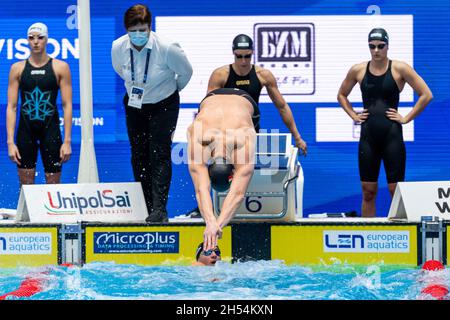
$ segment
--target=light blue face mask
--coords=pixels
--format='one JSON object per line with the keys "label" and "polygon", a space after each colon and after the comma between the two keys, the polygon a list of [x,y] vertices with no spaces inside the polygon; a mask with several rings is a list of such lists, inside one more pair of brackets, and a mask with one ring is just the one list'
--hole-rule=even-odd
{"label": "light blue face mask", "polygon": [[149,38],[149,32],[147,31],[143,32],[139,31],[130,31],[132,32],[128,32],[130,39],[131,42],[136,46],[144,46],[147,42]]}

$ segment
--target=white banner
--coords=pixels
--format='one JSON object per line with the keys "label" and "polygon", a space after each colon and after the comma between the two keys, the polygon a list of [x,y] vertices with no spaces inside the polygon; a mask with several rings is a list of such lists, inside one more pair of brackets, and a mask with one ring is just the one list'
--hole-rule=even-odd
{"label": "white banner", "polygon": [[[159,34],[178,42],[186,53],[194,69],[193,75],[188,85],[181,92],[181,103],[199,103],[205,96],[210,75],[217,67],[233,63],[232,40],[237,35],[243,33],[253,37],[255,49],[252,62],[272,71],[277,80],[279,88],[287,102],[337,102],[336,98],[339,87],[352,65],[371,59],[367,41],[368,33],[372,28],[381,26],[388,31],[390,39],[388,56],[392,59],[401,60],[413,66],[413,15],[322,15],[317,16],[190,16],[156,17],[155,29]],[[412,102],[414,98],[412,89],[406,85],[400,97],[400,101]],[[361,95],[357,84],[349,97],[351,102],[361,102]],[[271,102],[265,90],[263,90],[260,102]]]}
{"label": "white banner", "polygon": [[406,219],[411,222],[420,222],[422,216],[435,216],[445,220],[450,220],[450,181],[431,181],[427,182],[398,182],[390,208],[388,218],[393,219]]}
{"label": "white banner", "polygon": [[193,122],[197,113],[198,113],[198,109],[196,108],[180,108],[177,122],[176,129],[173,134],[173,139],[171,140],[175,143],[187,143],[187,130],[188,128]]}
{"label": "white banner", "polygon": [[28,221],[36,223],[76,223],[81,221],[98,222],[144,222],[147,215],[147,210],[143,195],[142,188],[140,183],[135,182],[133,183],[103,183],[81,184],[55,184],[33,185],[23,185],[20,194],[16,217],[16,221]]}
{"label": "white banner", "polygon": [[[342,108],[338,107],[339,108],[316,108],[316,142],[348,142],[359,141],[361,129],[361,124],[358,124],[353,121]],[[403,126],[403,135],[404,141],[414,141],[414,121],[412,121]],[[398,112],[403,116],[407,115],[412,109],[411,107],[398,107]],[[362,112],[364,108],[353,108],[357,112]]]}

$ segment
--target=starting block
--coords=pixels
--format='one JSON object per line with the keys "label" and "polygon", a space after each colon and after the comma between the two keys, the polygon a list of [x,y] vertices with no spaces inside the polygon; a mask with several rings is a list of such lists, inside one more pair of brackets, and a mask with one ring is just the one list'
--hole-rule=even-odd
{"label": "starting block", "polygon": [[[293,221],[303,216],[302,204],[303,200],[303,192],[304,178],[301,165],[298,160],[299,149],[292,145],[292,134],[269,134],[261,133],[257,134],[256,157],[255,169],[243,202],[237,210],[233,220],[270,221]],[[220,211],[227,192],[218,192],[213,189],[213,201],[214,211],[216,215],[220,215]]]}

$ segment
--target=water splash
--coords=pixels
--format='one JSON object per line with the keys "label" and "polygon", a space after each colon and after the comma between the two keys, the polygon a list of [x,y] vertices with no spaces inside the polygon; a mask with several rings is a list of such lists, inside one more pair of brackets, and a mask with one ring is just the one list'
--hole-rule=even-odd
{"label": "water splash", "polygon": [[[270,261],[254,261],[231,264],[222,260],[214,267],[174,266],[151,266],[123,265],[112,263],[92,263],[79,267],[68,268],[60,267],[51,267],[46,279],[46,285],[43,291],[30,298],[33,299],[52,300],[56,299],[65,300],[153,299],[175,300],[220,299],[226,300],[237,299],[277,300],[281,299],[300,300],[380,300],[416,299],[423,285],[420,269],[401,269],[385,270],[382,265],[356,268],[343,264],[339,268],[335,265],[331,268],[327,266],[321,268],[289,265],[278,259]],[[1,294],[15,289],[29,272],[35,272],[37,268],[18,268],[0,270],[0,280]],[[444,271],[439,275],[449,282],[450,272]],[[379,274],[372,271],[377,268],[380,270]]]}

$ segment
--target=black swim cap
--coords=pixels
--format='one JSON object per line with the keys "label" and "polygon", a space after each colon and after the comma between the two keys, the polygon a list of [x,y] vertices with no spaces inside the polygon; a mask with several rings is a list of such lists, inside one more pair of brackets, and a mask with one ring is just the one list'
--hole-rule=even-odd
{"label": "black swim cap", "polygon": [[222,192],[228,190],[231,184],[234,166],[232,164],[226,163],[226,159],[219,157],[214,159],[208,167],[208,172],[210,177],[211,183],[212,188],[217,191]]}
{"label": "black swim cap", "polygon": [[[201,242],[198,246],[196,250],[196,261],[198,261],[201,254],[204,250],[203,249],[203,244],[205,243]],[[216,246],[216,248],[220,250],[219,246]]]}
{"label": "black swim cap", "polygon": [[373,40],[378,40],[383,41],[388,44],[389,40],[389,37],[385,29],[381,28],[375,28],[371,30],[368,36],[368,42],[372,41]]}
{"label": "black swim cap", "polygon": [[234,38],[232,46],[233,51],[236,50],[253,50],[253,43],[252,39],[248,36],[244,34],[239,34]]}
{"label": "black swim cap", "polygon": [[203,242],[201,242],[198,246],[196,252],[196,260],[197,262],[199,258],[201,253],[203,250]]}

